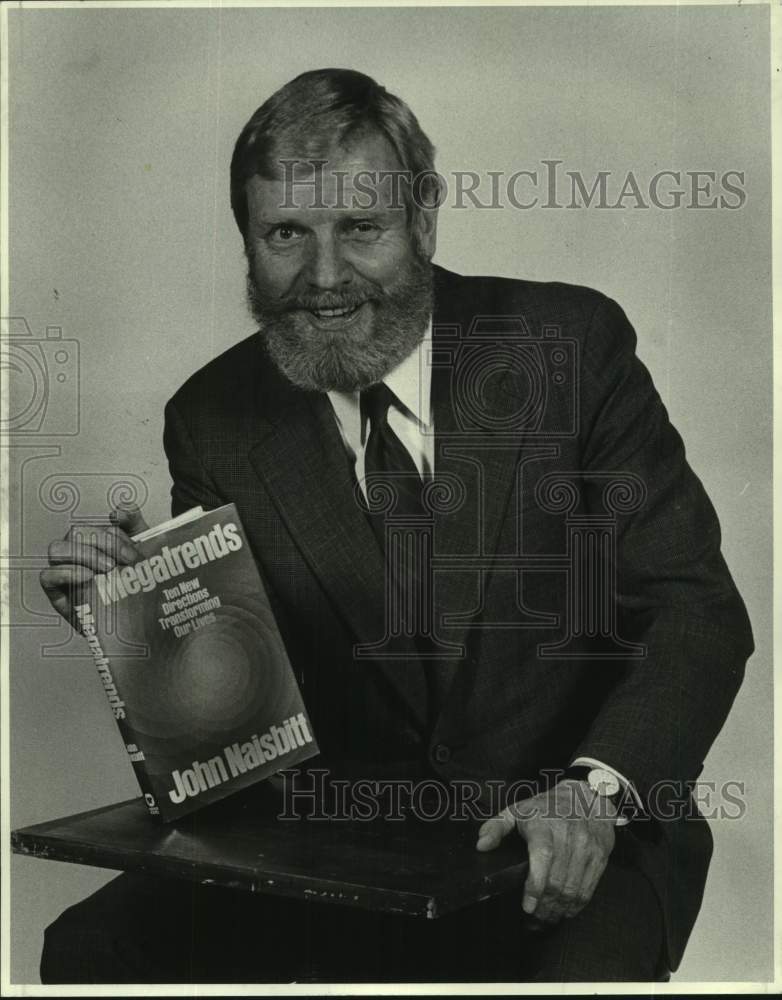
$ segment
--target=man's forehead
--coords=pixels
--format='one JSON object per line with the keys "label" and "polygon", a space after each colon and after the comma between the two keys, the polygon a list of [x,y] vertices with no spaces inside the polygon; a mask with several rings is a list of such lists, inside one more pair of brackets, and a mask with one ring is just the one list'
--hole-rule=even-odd
{"label": "man's forehead", "polygon": [[247,183],[248,203],[256,210],[316,208],[320,207],[402,209],[403,205],[400,195],[403,171],[392,145],[385,137],[372,132],[345,144],[333,145],[321,153],[298,156],[290,149],[279,152],[273,163],[275,177],[252,176]]}

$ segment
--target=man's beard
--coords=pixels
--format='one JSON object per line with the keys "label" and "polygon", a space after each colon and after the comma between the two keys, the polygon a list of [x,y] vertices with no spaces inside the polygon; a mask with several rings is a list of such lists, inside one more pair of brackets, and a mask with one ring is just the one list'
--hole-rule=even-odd
{"label": "man's beard", "polygon": [[[285,300],[272,300],[259,289],[250,260],[247,279],[248,305],[261,330],[269,355],[282,373],[298,388],[323,392],[331,390],[352,391],[363,389],[380,381],[422,341],[432,312],[433,296],[433,270],[428,258],[415,255],[405,272],[390,289],[362,279],[343,292],[312,292],[293,293]],[[323,330],[312,326],[304,311],[320,309],[351,309],[366,301],[370,303],[352,326]]]}

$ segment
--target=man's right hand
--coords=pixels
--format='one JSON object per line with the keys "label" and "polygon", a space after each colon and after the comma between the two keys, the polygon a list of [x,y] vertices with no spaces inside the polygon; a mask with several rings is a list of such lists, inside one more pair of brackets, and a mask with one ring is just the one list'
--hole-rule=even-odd
{"label": "man's right hand", "polygon": [[73,525],[63,540],[51,542],[48,552],[49,566],[41,572],[40,579],[42,587],[54,609],[75,626],[71,596],[74,587],[86,583],[96,574],[108,573],[118,565],[128,565],[133,563],[141,556],[130,537],[148,528],[138,509],[115,509],[110,513],[111,525]]}

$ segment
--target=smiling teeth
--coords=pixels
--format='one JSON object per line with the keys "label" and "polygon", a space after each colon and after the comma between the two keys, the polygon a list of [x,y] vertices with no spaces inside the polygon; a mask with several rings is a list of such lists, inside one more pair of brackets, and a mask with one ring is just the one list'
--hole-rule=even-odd
{"label": "smiling teeth", "polygon": [[347,315],[355,311],[355,308],[329,309],[324,309],[314,310],[315,314],[320,317],[326,318],[339,317]]}

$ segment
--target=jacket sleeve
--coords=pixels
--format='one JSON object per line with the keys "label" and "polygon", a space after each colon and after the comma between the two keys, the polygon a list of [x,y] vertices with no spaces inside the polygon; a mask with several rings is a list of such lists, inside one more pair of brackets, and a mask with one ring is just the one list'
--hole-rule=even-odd
{"label": "jacket sleeve", "polygon": [[228,502],[218,492],[198,455],[186,424],[177,407],[175,398],[166,404],[164,427],[164,446],[173,483],[171,491],[172,516],[176,516],[195,506],[201,506],[206,510],[214,509]]}
{"label": "jacket sleeve", "polygon": [[711,745],[724,723],[741,682],[745,665],[754,648],[748,615],[720,551],[720,528],[716,513],[702,485],[686,461],[684,448],[646,369],[635,355],[636,335],[617,303],[601,297],[592,319],[582,354],[582,467],[589,512],[604,511],[600,472],[630,473],[643,483],[645,496],[637,510],[618,517],[615,558],[617,622],[619,637],[646,646],[645,657],[627,661],[574,755],[602,759],[632,780],[644,800],[657,783],[677,783],[696,779]]}

